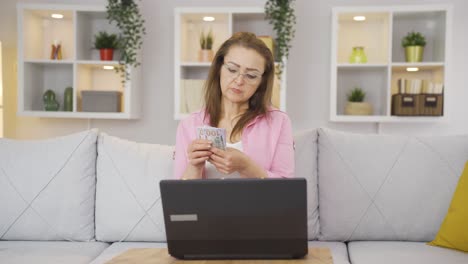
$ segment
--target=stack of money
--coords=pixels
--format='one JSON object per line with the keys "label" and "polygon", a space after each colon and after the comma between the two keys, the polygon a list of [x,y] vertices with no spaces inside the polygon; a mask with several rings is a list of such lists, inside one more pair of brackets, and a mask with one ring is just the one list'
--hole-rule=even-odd
{"label": "stack of money", "polygon": [[212,141],[213,146],[220,149],[225,150],[226,148],[226,130],[223,128],[219,128],[207,126],[202,126],[204,127],[197,127],[197,138],[200,139],[204,139]]}

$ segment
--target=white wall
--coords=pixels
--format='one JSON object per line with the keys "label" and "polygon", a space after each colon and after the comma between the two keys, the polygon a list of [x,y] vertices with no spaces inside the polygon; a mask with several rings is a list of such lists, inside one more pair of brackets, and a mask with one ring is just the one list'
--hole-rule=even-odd
{"label": "white wall", "polygon": [[[468,94],[466,75],[468,69],[467,58],[468,36],[464,27],[468,24],[468,18],[465,13],[468,9],[468,0],[415,0],[411,1],[399,0],[295,0],[297,20],[296,34],[288,63],[288,81],[287,107],[295,130],[324,126],[345,130],[375,133],[440,134],[468,133],[468,123],[466,119],[468,108],[464,107]],[[441,123],[394,124],[390,123],[379,124],[369,123],[329,123],[329,97],[331,8],[335,6],[354,5],[384,5],[429,4],[452,3],[454,7],[453,32],[450,80],[450,91],[445,102],[449,106],[447,114],[450,118],[447,122]],[[144,52],[142,61],[143,85],[136,89],[143,89],[143,116],[138,120],[93,120],[22,118],[11,120],[14,126],[5,136],[19,138],[39,138],[65,134],[95,126],[112,135],[142,142],[173,144],[175,140],[175,133],[178,121],[173,120],[173,56],[174,52],[173,9],[180,6],[264,6],[264,0],[156,0],[142,0],[142,10],[146,23],[147,33],[143,47]],[[6,18],[0,15],[0,41],[5,36],[12,42],[16,42],[16,34],[11,40],[11,33],[4,35],[5,28],[16,24],[16,15],[13,20],[10,15]],[[97,3],[106,4],[106,0],[92,1],[64,0],[60,1],[46,0],[29,0],[20,2],[73,3]],[[14,7],[16,0],[1,0],[0,5],[1,13],[16,13]],[[13,116],[16,109],[10,106],[4,110]],[[3,67],[10,67],[13,62],[9,60]],[[16,90],[7,92],[16,96]],[[12,86],[4,89],[14,89]]]}
{"label": "white wall", "polygon": [[2,71],[3,73],[2,66],[2,45],[0,40],[0,138],[3,137],[3,84]]}

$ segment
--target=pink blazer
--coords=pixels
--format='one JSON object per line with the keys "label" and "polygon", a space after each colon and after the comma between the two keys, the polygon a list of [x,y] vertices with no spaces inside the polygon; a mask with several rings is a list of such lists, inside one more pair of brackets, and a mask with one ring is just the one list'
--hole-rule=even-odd
{"label": "pink blazer", "polygon": [[[279,110],[271,108],[266,116],[257,117],[244,128],[241,138],[243,148],[243,152],[256,162],[260,166],[266,170],[269,178],[287,178],[294,177],[294,158],[293,139],[291,122],[287,114]],[[205,125],[209,125],[209,118],[204,119],[204,110],[193,113],[179,123],[176,136],[176,144],[174,160],[174,178],[181,178],[188,164],[187,151],[188,146],[196,137],[196,127]]]}

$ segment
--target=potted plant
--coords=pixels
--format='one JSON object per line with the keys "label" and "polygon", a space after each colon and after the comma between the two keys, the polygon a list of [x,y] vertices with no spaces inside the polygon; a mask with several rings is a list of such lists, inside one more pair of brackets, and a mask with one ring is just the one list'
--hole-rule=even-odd
{"label": "potted plant", "polygon": [[294,0],[267,0],[265,4],[265,13],[266,19],[268,19],[270,24],[272,24],[276,35],[275,40],[275,56],[277,61],[279,61],[276,73],[280,79],[284,67],[284,63],[283,59],[287,59],[291,47],[290,43],[294,37],[295,31],[294,27],[296,23],[296,18],[293,6],[292,4]]}
{"label": "potted plant", "polygon": [[129,80],[128,69],[130,67],[138,67],[140,63],[137,58],[138,52],[140,50],[143,43],[143,37],[146,33],[144,25],[145,21],[140,13],[138,4],[133,0],[108,0],[108,5],[106,6],[107,12],[107,18],[110,23],[115,22],[120,30],[120,57],[119,61],[122,67],[115,67],[116,71],[126,75],[126,79]]}
{"label": "potted plant", "polygon": [[423,54],[424,48],[426,44],[426,40],[424,36],[419,32],[416,32],[412,31],[407,34],[402,40],[402,45],[405,49],[405,52],[406,62],[421,62],[423,58]]}
{"label": "potted plant", "polygon": [[199,61],[206,62],[211,62],[213,58],[213,52],[212,47],[214,39],[213,36],[212,30],[211,30],[206,34],[202,31],[200,35],[200,39],[199,39],[201,51],[200,49],[199,53]]}
{"label": "potted plant", "polygon": [[95,36],[94,47],[100,51],[100,59],[103,60],[113,60],[113,57],[114,49],[118,48],[119,44],[118,38],[116,34],[110,34],[104,31],[100,31]]}
{"label": "potted plant", "polygon": [[347,94],[347,99],[348,101],[345,108],[345,114],[348,115],[370,115],[373,113],[373,109],[371,104],[367,102],[364,102],[364,101],[366,94],[364,90],[363,91],[360,87],[356,87],[350,91],[351,92]]}

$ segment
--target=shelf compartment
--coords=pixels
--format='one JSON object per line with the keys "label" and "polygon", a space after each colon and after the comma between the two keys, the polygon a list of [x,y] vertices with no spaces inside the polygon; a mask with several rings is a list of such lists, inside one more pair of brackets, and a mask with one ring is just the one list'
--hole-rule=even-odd
{"label": "shelf compartment", "polygon": [[[368,63],[373,64],[384,64],[388,63],[389,51],[389,36],[390,27],[389,25],[390,13],[386,12],[382,12],[378,13],[374,12],[347,12],[338,14],[337,51],[337,63],[340,64],[348,63],[354,46],[364,46],[364,52],[366,55]],[[366,16],[366,21],[354,21],[352,18],[356,16]]]}
{"label": "shelf compartment", "polygon": [[415,72],[410,72],[406,71],[407,66],[393,66],[391,70],[392,71],[391,78],[391,94],[393,95],[399,93],[398,80],[403,78],[407,80],[414,79],[419,79],[424,80],[435,83],[440,83],[444,84],[444,67],[439,65],[440,66],[434,65],[428,65],[422,66],[419,63],[419,71]]}
{"label": "shelf compartment", "polygon": [[[77,60],[100,60],[99,50],[95,49],[94,46],[95,35],[99,33],[100,31],[104,31],[110,34],[114,34],[119,35],[119,30],[115,24],[110,24],[107,19],[107,15],[105,11],[77,11],[77,26],[76,30],[77,46]],[[118,50],[114,50],[114,60],[117,61],[120,55]]]}
{"label": "shelf compartment", "polygon": [[110,66],[119,67],[118,63],[114,62],[98,62],[94,63],[78,63],[76,67],[77,69],[76,88],[77,86],[75,97],[78,99],[73,101],[76,102],[76,108],[78,112],[82,112],[82,101],[81,92],[86,90],[103,91],[117,91],[122,92],[121,108],[121,112],[125,112],[125,101],[124,99],[126,95],[124,91],[124,77],[121,76],[120,73],[116,73],[114,69],[108,70],[102,68],[105,66]]}
{"label": "shelf compartment", "polygon": [[205,80],[203,79],[181,79],[180,82],[180,108],[179,112],[182,114],[188,114],[201,109],[203,102],[203,98],[204,94],[203,87]]}
{"label": "shelf compartment", "polygon": [[[22,36],[23,56],[24,59],[50,59],[51,55],[52,47],[55,41],[59,41],[61,45],[62,60],[67,60],[74,59],[74,54],[75,50],[73,30],[74,26],[74,19],[73,12],[68,10],[40,10],[24,9],[20,16],[22,15],[22,19],[19,20],[23,34]],[[50,16],[55,13],[64,15],[62,19],[55,19]]]}
{"label": "shelf compartment", "polygon": [[[230,37],[229,24],[230,18],[227,13],[211,12],[198,12],[196,13],[184,13],[180,14],[180,26],[179,30],[180,34],[180,62],[198,62],[198,53],[200,49],[200,43],[199,41],[201,32],[207,33],[212,29],[214,40],[212,49],[215,54],[221,44]],[[214,17],[215,21],[207,22],[202,19],[206,16]]]}
{"label": "shelf compartment", "polygon": [[393,16],[392,59],[393,62],[405,62],[405,51],[401,44],[402,38],[409,32],[414,31],[422,33],[426,39],[426,44],[423,55],[423,62],[445,62],[446,22],[446,11],[429,11],[423,12],[417,11],[415,12],[395,12]]}
{"label": "shelf compartment", "polygon": [[254,33],[258,36],[269,36],[274,38],[275,36],[272,25],[271,26],[265,18],[265,15],[262,11],[257,13],[233,13],[232,16],[233,29],[233,33],[238,32],[250,32]]}
{"label": "shelf compartment", "polygon": [[354,87],[359,87],[365,91],[366,93],[365,101],[371,103],[373,107],[373,116],[385,116],[387,113],[387,104],[388,100],[386,91],[388,77],[387,75],[388,67],[371,67],[366,68],[360,67],[361,68],[349,67],[340,67],[337,72],[337,83],[336,114],[344,116],[344,111],[347,101],[347,95]]}
{"label": "shelf compartment", "polygon": [[207,79],[210,66],[211,65],[201,66],[197,66],[193,65],[195,66],[187,66],[181,67],[180,78],[183,79]]}
{"label": "shelf compartment", "polygon": [[63,104],[64,92],[67,87],[73,86],[73,64],[55,63],[36,63],[26,62],[24,65],[24,75],[29,78],[24,78],[23,105],[23,109],[26,111],[44,111],[43,96],[44,92],[49,89],[55,92],[56,98],[60,105],[59,111],[63,110]]}

